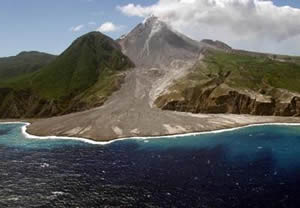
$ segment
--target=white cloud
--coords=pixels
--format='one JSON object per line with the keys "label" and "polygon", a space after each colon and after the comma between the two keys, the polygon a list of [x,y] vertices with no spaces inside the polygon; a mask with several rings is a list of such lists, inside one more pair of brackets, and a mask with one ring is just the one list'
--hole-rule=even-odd
{"label": "white cloud", "polygon": [[144,7],[140,6],[142,5],[129,4],[125,6],[118,6],[117,8],[125,14],[129,16],[134,16],[145,17],[151,15],[153,12],[154,14],[154,7],[156,6]]}
{"label": "white cloud", "polygon": [[84,27],[84,25],[80,24],[82,25],[78,25],[70,28],[70,31],[75,32],[77,32],[83,29]]}
{"label": "white cloud", "polygon": [[159,17],[170,24],[176,29],[198,40],[205,38],[209,38],[222,40],[232,45],[233,47],[264,51],[296,53],[300,54],[300,48],[296,49],[295,47],[289,48],[292,44],[289,42],[294,41],[300,42],[300,13],[300,9],[287,6],[281,7],[275,5],[272,1],[262,0],[158,0],[158,2],[148,6],[130,4],[123,6],[118,6],[118,9],[123,13],[129,16],[133,16],[146,17],[152,14]]}
{"label": "white cloud", "polygon": [[116,25],[111,22],[106,22],[104,23],[96,30],[103,33],[112,32],[114,32],[119,30],[123,27],[121,26]]}

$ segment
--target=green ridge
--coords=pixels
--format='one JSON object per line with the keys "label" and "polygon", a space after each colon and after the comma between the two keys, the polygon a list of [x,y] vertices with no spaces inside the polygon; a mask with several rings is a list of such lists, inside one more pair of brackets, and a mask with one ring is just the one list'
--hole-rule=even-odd
{"label": "green ridge", "polygon": [[6,81],[14,77],[34,72],[53,61],[54,60],[56,56],[44,53],[32,51],[30,52],[22,52],[16,56],[8,57],[4,58],[0,58],[0,82]]}
{"label": "green ridge", "polygon": [[[118,44],[110,38],[98,32],[91,32],[79,38],[73,42],[69,48],[49,64],[31,73],[24,74],[21,76],[16,76],[0,84],[0,88],[8,88],[12,90],[6,98],[10,96],[10,100],[14,100],[19,99],[20,93],[24,91],[37,98],[38,103],[30,104],[38,106],[34,109],[29,109],[28,112],[33,112],[25,116],[33,117],[37,114],[41,116],[50,116],[68,113],[87,109],[96,106],[102,105],[107,98],[113,92],[119,88],[123,78],[123,72],[133,66],[132,62],[122,53]],[[45,113],[44,106],[51,108],[50,112]],[[23,106],[18,106],[18,108],[24,108],[26,104]],[[6,110],[2,107],[2,111]]]}
{"label": "green ridge", "polygon": [[163,94],[155,101],[156,105],[161,108],[171,110],[210,113],[242,113],[260,115],[300,115],[300,96],[296,94],[300,92],[300,68],[299,57],[292,57],[250,53],[240,53],[237,51],[226,52],[218,50],[214,50],[210,49],[205,52],[205,56],[203,60],[195,65],[188,75],[178,80]]}

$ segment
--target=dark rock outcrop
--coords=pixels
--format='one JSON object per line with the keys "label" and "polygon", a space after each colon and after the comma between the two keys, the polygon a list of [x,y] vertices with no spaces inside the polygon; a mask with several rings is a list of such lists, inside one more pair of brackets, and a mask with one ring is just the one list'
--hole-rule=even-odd
{"label": "dark rock outcrop", "polygon": [[[43,118],[56,116],[63,115],[75,112],[78,112],[101,106],[106,101],[108,97],[103,97],[99,98],[95,96],[95,98],[88,101],[82,99],[83,93],[77,96],[73,95],[59,99],[47,99],[43,98],[29,89],[23,90],[16,90],[9,88],[0,88],[0,118]],[[120,77],[114,84],[114,90],[118,90],[120,88],[123,81],[124,77]]]}
{"label": "dark rock outcrop", "polygon": [[169,110],[185,112],[200,113],[220,113],[243,114],[259,115],[292,116],[300,116],[300,97],[294,96],[289,102],[285,101],[284,102],[273,97],[270,97],[269,100],[261,100],[239,92],[233,90],[229,90],[224,94],[217,96],[214,95],[215,88],[211,88],[199,90],[196,90],[193,88],[185,90],[185,96],[175,96],[171,94],[164,95],[160,97],[156,100],[156,105],[164,110]]}

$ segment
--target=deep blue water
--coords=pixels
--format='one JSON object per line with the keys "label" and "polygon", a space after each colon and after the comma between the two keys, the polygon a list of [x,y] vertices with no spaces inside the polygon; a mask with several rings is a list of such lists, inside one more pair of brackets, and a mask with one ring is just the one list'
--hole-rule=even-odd
{"label": "deep blue water", "polygon": [[300,127],[290,126],[267,126],[251,127],[223,133],[175,138],[166,138],[143,140],[128,140],[120,141],[104,146],[69,140],[49,140],[25,139],[21,133],[22,124],[1,124],[0,129],[0,207],[129,207],[189,207],[221,208],[232,207],[300,207]]}

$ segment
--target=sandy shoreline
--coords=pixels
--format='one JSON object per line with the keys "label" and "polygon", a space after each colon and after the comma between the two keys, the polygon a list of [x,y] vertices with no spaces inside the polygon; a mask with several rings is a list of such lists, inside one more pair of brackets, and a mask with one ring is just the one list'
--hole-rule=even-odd
{"label": "sandy shoreline", "polygon": [[195,114],[183,112],[169,111],[164,111],[155,107],[150,102],[154,100],[151,97],[152,92],[164,79],[164,75],[158,75],[151,70],[144,68],[136,68],[127,74],[125,81],[120,90],[114,93],[103,106],[85,111],[73,113],[66,115],[42,119],[5,119],[0,121],[9,122],[23,121],[32,124],[26,126],[25,133],[44,138],[56,138],[47,136],[54,135],[59,137],[80,139],[84,138],[93,143],[101,143],[106,144],[109,142],[126,138],[156,137],[160,137],[172,135],[192,135],[204,132],[221,131],[251,125],[256,125],[272,123],[300,123],[300,117],[255,116],[251,115],[223,114]]}
{"label": "sandy shoreline", "polygon": [[160,82],[164,80],[164,75],[158,77],[157,73],[153,73],[153,71],[146,68],[136,68],[127,74],[125,81],[120,90],[114,93],[103,106],[85,111],[73,113],[66,115],[49,118],[33,120],[27,130],[31,135],[46,136],[51,135],[68,137],[85,138],[97,141],[104,142],[122,138],[134,137],[153,136],[176,135],[186,133],[201,132],[238,127],[251,124],[266,123],[300,123],[300,117],[255,116],[249,115],[219,114],[195,114],[183,112],[169,111],[165,111],[157,108],[151,104],[152,99],[151,96],[152,92]]}
{"label": "sandy shoreline", "polygon": [[48,140],[55,139],[70,140],[79,141],[91,144],[100,145],[105,145],[110,144],[114,142],[126,140],[147,140],[165,138],[174,138],[190,136],[197,136],[207,134],[216,134],[226,132],[233,131],[246,128],[258,126],[300,126],[300,123],[263,123],[251,124],[224,129],[215,130],[209,131],[195,132],[170,135],[152,136],[126,137],[128,138],[118,138],[107,141],[97,141],[87,138],[59,136],[36,136],[31,134],[27,132],[27,127],[31,125],[31,123],[22,121],[3,121],[3,123],[0,119],[0,125],[3,124],[24,124],[21,129],[22,130],[22,134],[27,138],[35,139]]}

